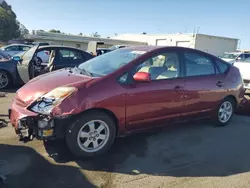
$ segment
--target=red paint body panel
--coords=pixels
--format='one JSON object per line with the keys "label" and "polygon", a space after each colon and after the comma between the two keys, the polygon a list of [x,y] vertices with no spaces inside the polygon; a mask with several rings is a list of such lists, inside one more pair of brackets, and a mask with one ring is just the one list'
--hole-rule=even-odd
{"label": "red paint body panel", "polygon": [[[229,72],[224,74],[209,76],[200,76],[161,80],[146,82],[140,82],[123,85],[117,81],[118,78],[143,60],[160,51],[168,49],[167,47],[134,47],[131,49],[140,50],[147,50],[148,52],[109,75],[99,78],[88,77],[83,75],[69,73],[67,70],[61,70],[37,77],[18,90],[15,98],[11,106],[14,113],[11,114],[11,122],[16,128],[16,121],[21,118],[27,116],[36,116],[37,114],[27,110],[28,106],[40,96],[59,86],[74,86],[78,90],[53,109],[51,116],[55,116],[76,115],[92,109],[104,109],[113,113],[117,120],[118,126],[118,135],[124,135],[128,133],[153,127],[166,125],[174,118],[182,118],[187,119],[195,115],[200,117],[209,115],[219,104],[226,96],[233,96],[239,105],[244,97],[243,85],[238,68],[231,66]],[[221,88],[216,85],[219,80],[225,83]]]}

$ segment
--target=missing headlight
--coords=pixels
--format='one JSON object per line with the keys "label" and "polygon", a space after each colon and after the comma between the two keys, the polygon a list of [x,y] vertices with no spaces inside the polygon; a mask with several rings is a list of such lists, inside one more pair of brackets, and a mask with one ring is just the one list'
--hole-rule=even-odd
{"label": "missing headlight", "polygon": [[42,119],[44,120],[38,120],[38,128],[42,129],[47,128],[53,128],[54,126],[54,120],[48,120]]}

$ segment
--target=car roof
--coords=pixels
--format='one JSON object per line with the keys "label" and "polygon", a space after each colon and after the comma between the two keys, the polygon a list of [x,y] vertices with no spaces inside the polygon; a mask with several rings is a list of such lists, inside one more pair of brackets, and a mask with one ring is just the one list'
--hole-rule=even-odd
{"label": "car roof", "polygon": [[47,45],[45,46],[39,46],[38,50],[39,49],[48,48],[59,48],[72,49],[82,51],[84,50],[81,50],[81,49],[68,46],[56,45]]}
{"label": "car roof", "polygon": [[20,46],[31,47],[33,45],[21,44],[9,44],[11,45],[3,46],[3,48],[4,48],[12,46]]}
{"label": "car roof", "polygon": [[175,46],[151,46],[141,45],[139,46],[133,46],[122,48],[124,49],[128,49],[142,51],[147,51],[147,52],[156,50],[165,49],[187,49],[187,50],[189,49],[197,51],[200,51],[195,49],[185,47]]}
{"label": "car roof", "polygon": [[97,48],[97,50],[107,50],[112,51],[108,48]]}

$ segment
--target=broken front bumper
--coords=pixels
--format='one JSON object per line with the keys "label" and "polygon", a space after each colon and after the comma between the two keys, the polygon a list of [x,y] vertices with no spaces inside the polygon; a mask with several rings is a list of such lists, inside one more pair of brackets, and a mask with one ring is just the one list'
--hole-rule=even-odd
{"label": "broken front bumper", "polygon": [[38,139],[46,140],[49,139],[57,139],[64,138],[66,129],[69,124],[70,126],[71,119],[68,117],[64,117],[56,118],[44,115],[41,115],[37,113],[30,111],[25,108],[19,106],[14,103],[13,102],[11,108],[9,111],[9,117],[10,121],[16,132],[16,134],[20,136],[20,138],[31,138],[35,137]]}

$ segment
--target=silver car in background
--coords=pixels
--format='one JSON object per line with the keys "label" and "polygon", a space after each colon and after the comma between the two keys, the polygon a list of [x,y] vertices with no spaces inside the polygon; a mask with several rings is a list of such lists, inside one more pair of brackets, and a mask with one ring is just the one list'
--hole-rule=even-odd
{"label": "silver car in background", "polygon": [[7,60],[11,58],[11,56],[2,50],[0,48],[0,61],[5,60]]}
{"label": "silver car in background", "polygon": [[[13,44],[11,45],[6,46],[2,47],[1,46],[1,50],[2,50],[7,53],[11,56],[12,56],[12,57],[17,55],[18,53],[19,57],[21,53],[22,54],[28,50],[32,47],[33,47],[32,45],[18,44]],[[50,53],[42,51],[44,52],[41,52],[37,55],[39,63],[48,63],[49,58],[49,54]]]}

